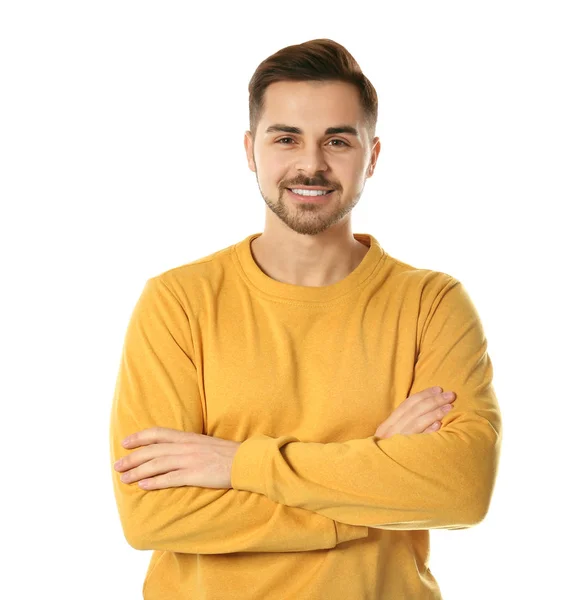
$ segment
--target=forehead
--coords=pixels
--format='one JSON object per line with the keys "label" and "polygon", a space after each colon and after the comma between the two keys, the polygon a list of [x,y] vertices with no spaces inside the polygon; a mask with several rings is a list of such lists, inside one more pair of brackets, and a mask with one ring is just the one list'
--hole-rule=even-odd
{"label": "forehead", "polygon": [[295,124],[320,129],[340,123],[352,124],[358,128],[364,127],[363,116],[357,88],[350,84],[342,82],[284,81],[271,84],[266,88],[264,98],[264,108],[260,122],[264,124],[279,123]]}

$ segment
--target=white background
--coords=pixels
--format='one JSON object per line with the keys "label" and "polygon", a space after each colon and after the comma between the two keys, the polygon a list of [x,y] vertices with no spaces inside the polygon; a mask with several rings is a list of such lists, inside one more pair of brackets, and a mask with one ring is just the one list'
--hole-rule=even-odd
{"label": "white background", "polygon": [[134,550],[124,539],[111,485],[108,432],[110,410],[123,339],[130,313],[147,278],[226,247],[263,228],[265,205],[244,156],[243,135],[248,126],[248,82],[260,61],[284,46],[325,36],[341,43],[351,52],[379,93],[378,134],[383,142],[377,168],[352,216],[353,232],[371,232],[390,255],[415,266],[443,271],[462,281],[475,303],[487,334],[504,429],[500,468],[490,510],[482,524],[464,531],[432,531],[430,565],[446,599],[574,598],[581,592],[582,546],[582,378],[582,221],[576,218],[584,203],[584,23],[580,2],[540,1],[339,3],[319,2],[219,4],[202,8],[198,2],[104,1],[32,2],[12,0],[0,4],[0,168],[2,292],[1,299],[3,503],[2,586],[10,598],[139,599],[150,553]]}

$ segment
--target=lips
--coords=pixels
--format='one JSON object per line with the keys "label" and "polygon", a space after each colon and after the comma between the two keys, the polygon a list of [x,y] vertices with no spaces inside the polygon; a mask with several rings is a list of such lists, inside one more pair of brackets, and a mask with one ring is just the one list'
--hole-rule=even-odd
{"label": "lips", "polygon": [[285,189],[287,189],[291,192],[294,188],[295,189],[310,191],[325,191],[329,193],[335,190],[334,189],[328,188],[305,188],[299,187],[297,188],[289,187]]}
{"label": "lips", "polygon": [[324,194],[312,195],[298,194],[294,193],[291,189],[285,188],[289,193],[289,197],[295,202],[307,203],[314,204],[323,204],[328,203],[328,197],[336,190],[331,190]]}

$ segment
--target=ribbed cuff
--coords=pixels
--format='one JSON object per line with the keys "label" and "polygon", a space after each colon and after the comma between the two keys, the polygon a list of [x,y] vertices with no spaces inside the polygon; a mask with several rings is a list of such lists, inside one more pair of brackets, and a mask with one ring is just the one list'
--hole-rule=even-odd
{"label": "ribbed cuff", "polygon": [[238,448],[233,460],[231,474],[231,484],[233,489],[252,492],[266,495],[265,482],[263,472],[263,465],[269,448],[269,444],[273,442],[273,438],[262,434],[258,434],[251,437],[244,441]]}

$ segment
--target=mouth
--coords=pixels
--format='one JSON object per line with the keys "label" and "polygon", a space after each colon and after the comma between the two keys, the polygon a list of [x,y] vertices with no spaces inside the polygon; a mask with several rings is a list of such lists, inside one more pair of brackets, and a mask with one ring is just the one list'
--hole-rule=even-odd
{"label": "mouth", "polygon": [[[292,199],[299,201],[311,203],[322,203],[328,201],[329,197],[336,190],[327,190],[325,194],[321,193],[325,190],[319,190],[309,191],[312,193],[304,193],[298,194],[291,190],[294,188],[285,188]],[[314,195],[314,191],[319,192]]]}

